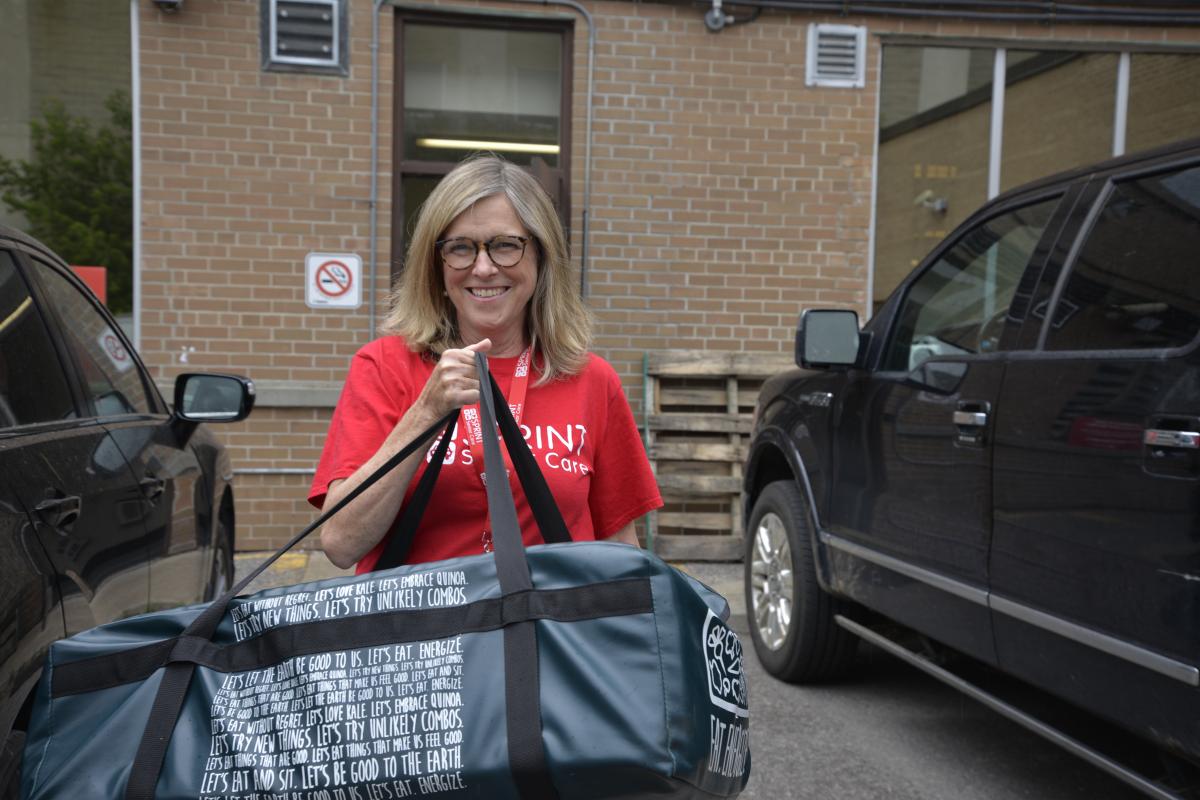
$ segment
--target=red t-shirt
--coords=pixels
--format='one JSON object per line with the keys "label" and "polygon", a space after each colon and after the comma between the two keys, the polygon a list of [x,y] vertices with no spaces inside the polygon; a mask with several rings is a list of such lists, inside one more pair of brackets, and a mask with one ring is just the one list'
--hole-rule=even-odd
{"label": "red t-shirt", "polygon": [[[536,369],[531,371],[520,427],[557,503],[573,541],[607,538],[645,513],[663,504],[618,375],[605,360],[592,355],[580,374],[538,386]],[[367,344],[356,354],[333,416],[308,500],[320,509],[331,481],[349,477],[374,453],[420,393],[436,362],[410,350],[400,336],[388,336]],[[484,552],[483,531],[488,528],[486,495],[461,418],[406,563],[422,563]],[[541,537],[514,470],[510,477],[520,526],[526,545],[541,543]],[[506,397],[518,358],[488,358],[490,370]],[[384,550],[385,539],[357,564],[357,573],[370,571]],[[404,496],[407,503],[427,465],[421,464]]]}

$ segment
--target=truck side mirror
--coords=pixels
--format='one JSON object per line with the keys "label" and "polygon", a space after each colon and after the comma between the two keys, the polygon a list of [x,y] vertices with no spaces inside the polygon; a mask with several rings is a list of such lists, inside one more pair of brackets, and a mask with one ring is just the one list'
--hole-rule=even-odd
{"label": "truck side mirror", "polygon": [[852,310],[812,309],[803,312],[798,326],[795,343],[795,359],[797,364],[804,368],[850,367],[857,364],[860,346],[860,339],[857,313]]}

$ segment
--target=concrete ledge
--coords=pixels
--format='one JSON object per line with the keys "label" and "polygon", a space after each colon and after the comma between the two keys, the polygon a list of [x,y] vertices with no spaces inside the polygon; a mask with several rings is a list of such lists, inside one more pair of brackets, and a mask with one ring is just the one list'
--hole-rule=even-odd
{"label": "concrete ledge", "polygon": [[[285,381],[267,380],[254,380],[256,395],[255,408],[333,408],[338,400],[342,387],[342,383]],[[172,401],[174,389],[172,384],[168,385],[158,384],[159,391],[168,402]]]}

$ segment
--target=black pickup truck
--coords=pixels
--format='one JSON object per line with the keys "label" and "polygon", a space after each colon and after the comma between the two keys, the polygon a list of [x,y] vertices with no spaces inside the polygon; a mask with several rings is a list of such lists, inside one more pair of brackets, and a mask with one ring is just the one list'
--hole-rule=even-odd
{"label": "black pickup truck", "polygon": [[[844,675],[860,638],[866,638],[962,689],[1156,797],[1194,796],[1176,779],[1180,765],[1200,761],[1200,140],[1192,140],[1044,179],[1001,195],[975,213],[929,254],[861,331],[853,310],[808,310],[802,315],[796,338],[797,369],[771,378],[761,391],[745,474],[747,610],[754,646],[765,668],[782,679],[808,682]],[[1085,710],[1150,742],[1176,766],[1157,775],[1129,765],[942,665],[946,654]]]}

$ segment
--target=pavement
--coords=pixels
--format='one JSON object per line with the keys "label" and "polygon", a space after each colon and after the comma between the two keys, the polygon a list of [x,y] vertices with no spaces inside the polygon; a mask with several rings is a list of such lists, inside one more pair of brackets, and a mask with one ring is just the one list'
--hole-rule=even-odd
{"label": "pavement", "polygon": [[[246,590],[251,591],[352,575],[353,569],[343,570],[332,564],[321,551],[291,551],[283,555]],[[731,625],[740,633],[747,633],[741,563],[711,562],[671,562],[673,566],[701,581],[725,597],[731,608]],[[235,580],[240,580],[272,553],[265,551],[238,552],[235,556]]]}

